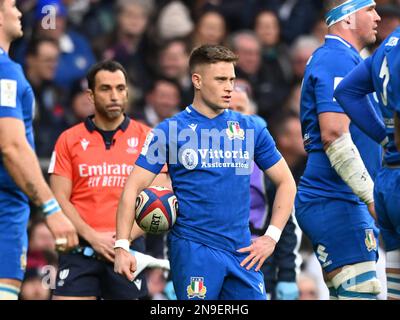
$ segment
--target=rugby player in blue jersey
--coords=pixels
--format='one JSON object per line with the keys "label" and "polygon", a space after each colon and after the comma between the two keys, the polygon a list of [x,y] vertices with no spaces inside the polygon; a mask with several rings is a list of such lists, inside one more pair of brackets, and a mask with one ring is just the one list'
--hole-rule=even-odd
{"label": "rugby player in blue jersey", "polygon": [[377,242],[378,230],[374,223],[373,180],[380,167],[381,150],[379,145],[367,136],[351,122],[337,101],[333,97],[334,89],[353,68],[362,61],[359,51],[376,40],[376,28],[380,18],[375,9],[375,2],[370,0],[326,0],[328,34],[324,44],[314,52],[307,65],[302,87],[301,104],[301,119],[304,143],[308,156],[307,166],[299,184],[295,203],[297,219],[300,227],[312,242],[314,251],[321,265],[327,285],[330,290],[331,299],[375,299],[380,291],[380,284],[376,276],[376,261],[378,257],[378,246]]}
{"label": "rugby player in blue jersey", "polygon": [[[374,187],[374,195],[375,207],[378,218],[378,223],[386,250],[387,299],[400,299],[400,165],[400,152],[395,143],[395,132],[394,123],[396,107],[400,108],[400,28],[398,28],[388,36],[371,57],[359,64],[340,84],[335,91],[334,95],[352,121],[370,137],[385,146],[384,165],[376,177]],[[384,121],[381,121],[380,115],[370,103],[366,95],[376,91],[382,116]]]}
{"label": "rugby player in blue jersey", "polygon": [[[189,62],[195,93],[193,103],[177,115],[162,122],[149,136],[127,182],[119,204],[117,216],[117,235],[114,271],[131,279],[136,260],[128,253],[130,231],[134,222],[135,199],[140,191],[150,185],[165,163],[167,163],[174,191],[179,203],[179,213],[168,239],[171,274],[178,299],[266,299],[263,276],[260,269],[266,258],[270,256],[291,213],[296,189],[294,180],[286,163],[276,148],[273,140],[264,124],[253,117],[240,114],[229,109],[235,77],[234,67],[237,57],[228,49],[222,46],[205,45],[193,50]],[[251,164],[253,160],[269,177],[276,184],[277,190],[270,224],[265,234],[251,241],[249,225]]]}
{"label": "rugby player in blue jersey", "polygon": [[36,205],[40,206],[46,217],[46,222],[56,239],[56,244],[61,251],[76,246],[78,242],[77,235],[73,226],[61,210],[51,191],[46,183],[41,171],[38,160],[34,152],[33,130],[32,124],[34,109],[34,95],[31,87],[24,76],[21,66],[10,59],[8,53],[11,42],[23,35],[21,24],[21,12],[17,9],[15,0],[0,0],[0,7],[0,299],[17,299],[24,274],[26,264],[27,240],[27,226],[30,212],[28,198]]}

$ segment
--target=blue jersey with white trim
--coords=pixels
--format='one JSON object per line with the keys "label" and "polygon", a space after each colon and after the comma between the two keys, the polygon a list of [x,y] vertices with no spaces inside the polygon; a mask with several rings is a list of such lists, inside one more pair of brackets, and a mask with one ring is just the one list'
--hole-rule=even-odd
{"label": "blue jersey with white trim", "polygon": [[389,164],[400,164],[400,154],[396,147],[394,139],[394,113],[396,109],[400,110],[400,27],[388,36],[371,57],[364,62],[371,71],[371,77],[375,91],[379,100],[379,104],[385,125],[389,142],[386,148],[384,158],[385,162]]}
{"label": "blue jersey with white trim", "polygon": [[[307,65],[302,86],[301,103],[301,120],[304,146],[308,154],[308,162],[298,188],[298,197],[302,200],[313,199],[321,196],[331,198],[359,202],[359,199],[352,191],[331,166],[330,162],[323,149],[318,115],[325,112],[345,113],[333,96],[334,90],[340,82],[362,59],[356,49],[346,41],[338,36],[328,35],[324,45],[315,51]],[[364,134],[354,124],[350,124],[350,131],[352,138],[360,153],[366,167],[373,179],[380,167],[381,152],[378,144]],[[370,102],[377,103],[372,98]]]}
{"label": "blue jersey with white trim", "polygon": [[175,224],[171,232],[176,236],[202,243],[214,248],[228,250],[233,252],[240,248],[250,245],[251,237],[249,226],[251,163],[253,159],[262,170],[266,170],[278,162],[282,158],[264,123],[253,117],[228,110],[211,119],[206,117],[200,113],[192,106],[188,106],[185,110],[159,124],[149,135],[136,164],[154,173],[159,173],[164,163],[168,163],[168,170],[172,181],[172,185],[179,204],[179,213]]}
{"label": "blue jersey with white trim", "polygon": [[[34,94],[32,88],[24,76],[23,71],[20,65],[10,59],[8,55],[4,50],[0,49],[0,118],[10,117],[19,119],[24,122],[25,128],[26,138],[33,149],[34,147],[33,129],[32,125],[34,108]],[[0,190],[6,190],[14,194],[23,201],[27,201],[27,198],[17,186],[5,168],[1,156],[0,158]],[[9,197],[0,192],[0,203],[4,200],[3,197]]]}

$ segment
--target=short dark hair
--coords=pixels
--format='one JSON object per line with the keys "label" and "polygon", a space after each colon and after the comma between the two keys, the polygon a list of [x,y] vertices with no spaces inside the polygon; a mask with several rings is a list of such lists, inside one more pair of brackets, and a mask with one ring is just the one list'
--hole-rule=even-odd
{"label": "short dark hair", "polygon": [[325,13],[329,12],[329,11],[338,6],[342,4],[348,0],[325,0],[324,3],[324,5]]}
{"label": "short dark hair", "polygon": [[95,88],[95,77],[99,71],[106,70],[104,71],[115,72],[119,70],[124,74],[124,75],[126,82],[128,82],[128,78],[127,73],[123,66],[119,63],[117,61],[111,60],[105,60],[107,61],[102,61],[95,64],[91,67],[87,74],[87,76],[88,88],[93,91]]}
{"label": "short dark hair", "polygon": [[235,64],[238,59],[237,55],[228,48],[220,45],[202,45],[202,46],[195,48],[192,52],[190,56],[189,62],[190,72],[193,73],[195,68],[199,65],[208,64],[212,64],[220,62],[230,62]]}
{"label": "short dark hair", "polygon": [[50,43],[52,44],[59,49],[59,45],[58,41],[54,39],[49,37],[39,36],[35,36],[33,37],[32,37],[28,44],[26,52],[27,57],[28,56],[36,56],[38,53],[39,48],[41,44],[46,43]]}

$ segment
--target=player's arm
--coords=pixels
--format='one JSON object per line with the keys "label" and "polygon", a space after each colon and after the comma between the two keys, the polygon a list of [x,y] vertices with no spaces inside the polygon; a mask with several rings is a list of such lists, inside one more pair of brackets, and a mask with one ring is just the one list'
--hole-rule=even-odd
{"label": "player's arm", "polygon": [[26,139],[24,123],[19,119],[11,117],[2,117],[0,120],[0,149],[3,162],[6,169],[17,185],[30,199],[36,206],[41,207],[46,216],[46,222],[57,241],[66,239],[68,242],[63,244],[64,248],[70,248],[78,245],[78,239],[75,229],[71,223],[62,212],[43,176],[38,160],[33,150]]}
{"label": "player's arm", "polygon": [[257,263],[256,271],[260,270],[261,267],[264,262],[272,253],[288,220],[293,208],[296,191],[296,187],[295,182],[288,166],[285,160],[282,157],[279,161],[269,168],[265,170],[266,174],[276,186],[276,193],[272,211],[270,224],[264,236],[255,239],[249,247],[244,248],[237,250],[240,252],[249,252],[249,255],[242,261],[241,266],[245,266],[248,262],[246,269],[249,270]]}
{"label": "player's arm", "polygon": [[367,95],[375,91],[373,84],[371,70],[371,59],[369,58],[361,63],[346,76],[335,89],[334,96],[350,119],[354,123],[367,135],[376,142],[385,145],[388,141],[384,123],[377,114]]}
{"label": "player's arm", "polygon": [[[119,202],[117,213],[117,240],[115,244],[115,254],[114,271],[133,281],[133,273],[136,269],[136,262],[133,256],[129,252],[130,236],[135,218],[135,205],[137,196],[142,190],[151,185],[156,176],[156,174],[148,170],[136,165],[127,180]],[[138,234],[144,234],[136,224],[134,231]]]}
{"label": "player's arm", "polygon": [[115,240],[115,232],[110,232],[100,233],[92,228],[83,220],[73,204],[70,202],[72,187],[72,181],[65,177],[53,173],[50,177],[50,185],[53,192],[61,206],[63,211],[71,221],[80,236],[89,242],[92,248],[98,253],[108,260],[112,262],[114,261],[114,252],[113,248]]}
{"label": "player's arm", "polygon": [[373,182],[366,168],[357,148],[353,142],[349,130],[350,120],[339,103],[335,100],[333,95],[335,88],[341,81],[347,75],[355,68],[354,63],[350,60],[344,60],[339,64],[333,64],[328,61],[319,64],[315,69],[313,74],[314,92],[322,143],[325,151],[330,161],[331,165],[342,179],[362,201],[368,205],[371,215],[375,216],[373,197]]}

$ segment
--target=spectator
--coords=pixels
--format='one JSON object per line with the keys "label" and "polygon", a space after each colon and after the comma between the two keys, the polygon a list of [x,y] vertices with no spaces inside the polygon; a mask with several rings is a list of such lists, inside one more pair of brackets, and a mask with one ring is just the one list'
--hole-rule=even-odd
{"label": "spectator", "polygon": [[[74,81],[83,77],[91,64],[93,64],[95,60],[91,47],[87,40],[81,35],[67,27],[67,10],[62,1],[63,0],[38,0],[35,12],[35,25],[33,33],[34,36],[40,36],[52,38],[58,42],[61,53],[54,80],[56,84],[68,90]],[[17,61],[24,64],[27,47],[27,42],[23,41],[15,51]],[[56,17],[54,26],[45,24],[49,21],[48,16],[51,12],[44,10],[45,13],[42,13],[42,7],[51,6],[55,9]],[[44,20],[42,19],[48,17]]]}
{"label": "spectator", "polygon": [[149,21],[154,9],[154,2],[149,0],[118,0],[116,3],[116,17],[117,23],[115,28],[109,35],[102,35],[93,41],[93,45],[95,49],[96,55],[99,60],[115,60],[122,64],[128,73],[128,80],[132,90],[130,90],[135,98],[134,105],[137,106],[144,103],[144,95],[151,83],[151,74],[149,69],[147,55],[149,48],[149,44],[146,37],[146,32]]}
{"label": "spectator", "polygon": [[323,15],[321,15],[316,21],[312,29],[311,34],[313,36],[317,39],[320,45],[323,45],[325,41],[325,37],[328,33],[328,28],[326,24],[325,19]]}
{"label": "spectator", "polygon": [[297,114],[289,113],[287,116],[283,116],[283,120],[278,122],[278,124],[274,127],[276,134],[276,140],[278,148],[285,159],[292,173],[296,183],[298,183],[301,175],[303,174],[305,167],[307,156],[303,146],[303,141],[300,121]]}
{"label": "spectator", "polygon": [[166,42],[161,48],[159,52],[158,59],[157,68],[159,76],[173,80],[179,84],[181,93],[181,100],[180,106],[182,107],[190,104],[193,99],[193,88],[189,71],[188,61],[190,52],[186,41],[182,39],[173,39]]}
{"label": "spectator", "polygon": [[256,16],[254,30],[262,46],[262,55],[263,67],[268,71],[266,72],[269,76],[269,90],[275,94],[268,94],[268,99],[270,100],[270,104],[277,108],[283,104],[290,90],[291,71],[290,58],[287,45],[281,42],[281,31],[278,18],[274,12],[270,11],[262,11]]}
{"label": "spectator", "polygon": [[290,49],[290,53],[293,73],[293,77],[292,81],[294,84],[302,81],[306,65],[309,59],[313,53],[320,45],[318,41],[315,37],[311,36],[299,36],[293,44]]}
{"label": "spectator", "polygon": [[83,79],[76,82],[73,86],[71,90],[70,97],[70,103],[72,110],[74,118],[73,119],[73,123],[75,124],[79,122],[83,121],[90,115],[94,114],[94,106],[88,98],[87,93],[88,85],[86,79]]}
{"label": "spectator", "polygon": [[216,45],[219,44],[224,44],[225,39],[227,30],[226,29],[226,24],[224,18],[221,14],[216,11],[207,11],[200,16],[196,24],[196,28],[192,37],[193,43],[192,47],[194,48],[206,44]]}
{"label": "spectator", "polygon": [[59,51],[58,42],[50,38],[34,38],[29,44],[27,48],[25,69],[27,78],[31,84],[35,95],[36,105],[34,124],[36,148],[37,155],[42,158],[50,158],[57,137],[68,125],[66,119],[68,111],[65,107],[64,92],[61,88],[54,83],[55,75],[59,59],[60,52]]}
{"label": "spectator", "polygon": [[298,286],[299,290],[299,300],[319,300],[319,296],[318,289],[316,281],[312,276],[307,274],[308,273],[301,273],[298,278],[297,281]]}
{"label": "spectator", "polygon": [[179,111],[180,94],[179,87],[176,82],[166,79],[156,79],[152,87],[149,91],[146,96],[146,104],[143,111],[143,115],[137,114],[135,116],[136,119],[141,120],[146,124],[152,128],[165,119],[171,117]]}
{"label": "spectator", "polygon": [[299,36],[309,33],[317,18],[318,11],[317,6],[314,2],[314,0],[272,0],[266,1],[262,0],[258,0],[260,10],[261,9],[266,9],[274,11],[278,16],[282,26],[282,35],[285,42],[290,44]]}
{"label": "spectator", "polygon": [[157,36],[158,40],[162,41],[166,41],[171,39],[180,37],[182,38],[188,36],[192,33],[194,26],[193,22],[191,18],[190,13],[187,7],[180,1],[171,1],[160,10],[159,16],[156,23],[157,25]]}
{"label": "spectator", "polygon": [[274,77],[262,63],[261,48],[261,43],[253,31],[241,31],[233,34],[230,38],[230,45],[233,50],[239,57],[236,67],[236,76],[247,80],[251,85],[254,99],[258,107],[258,114],[267,121],[277,112],[282,108],[281,104],[276,102],[281,100],[277,96],[277,92],[274,91],[275,82]]}

